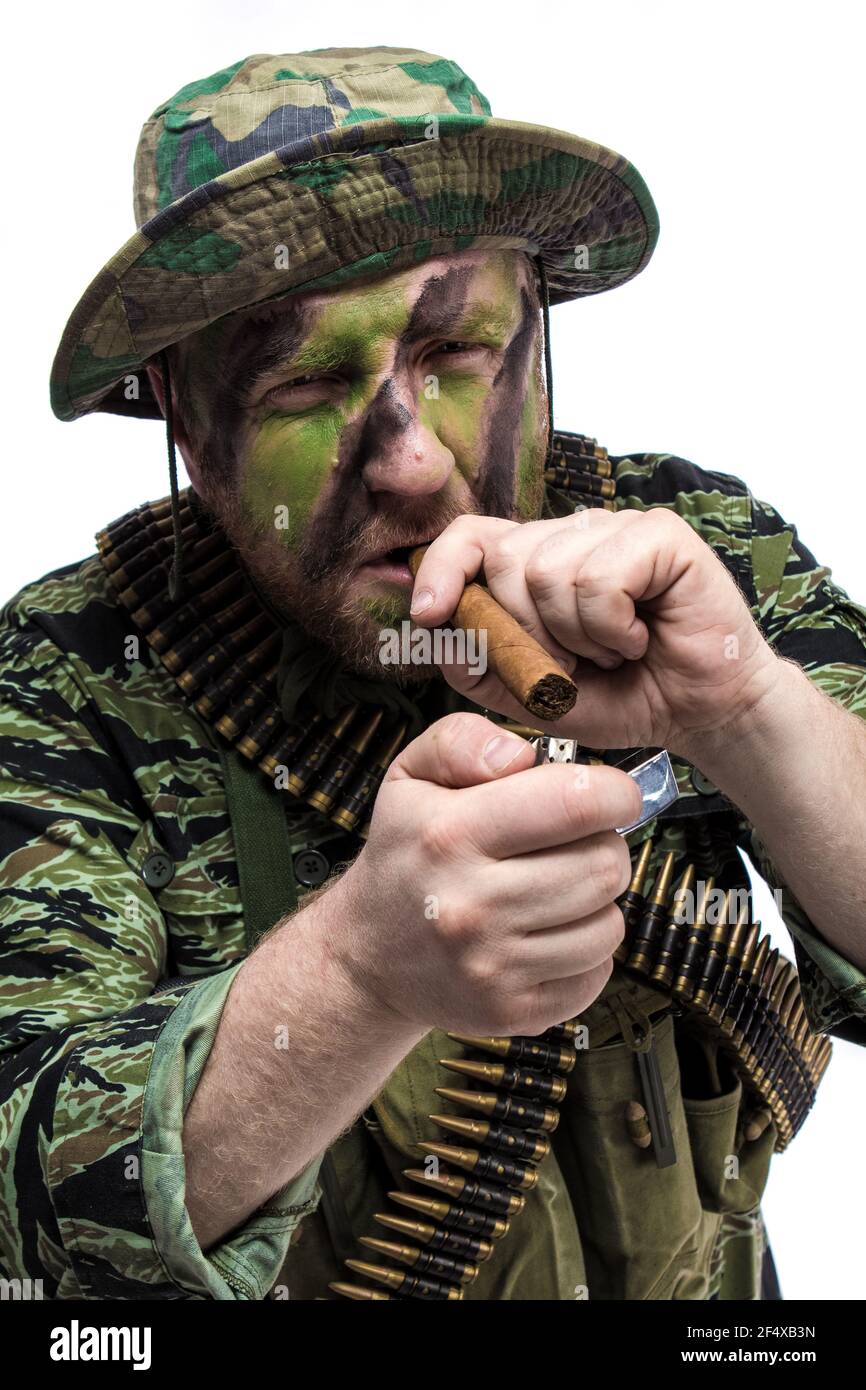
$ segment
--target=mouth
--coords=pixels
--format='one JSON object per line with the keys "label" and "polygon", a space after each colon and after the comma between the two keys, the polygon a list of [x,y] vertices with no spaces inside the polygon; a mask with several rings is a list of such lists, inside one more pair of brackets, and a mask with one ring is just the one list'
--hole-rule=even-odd
{"label": "mouth", "polygon": [[357,567],[357,575],[367,571],[368,576],[389,582],[412,586],[414,582],[408,563],[410,553],[419,546],[427,544],[433,537],[414,541],[408,544],[394,546],[390,549],[368,558]]}

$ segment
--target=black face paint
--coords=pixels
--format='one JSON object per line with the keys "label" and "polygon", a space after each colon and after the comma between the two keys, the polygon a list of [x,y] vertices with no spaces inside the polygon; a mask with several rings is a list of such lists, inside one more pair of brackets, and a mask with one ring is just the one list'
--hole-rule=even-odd
{"label": "black face paint", "polygon": [[520,327],[506,350],[502,364],[494,379],[488,411],[489,426],[487,446],[481,468],[478,492],[482,514],[510,519],[514,508],[515,478],[519,452],[520,425],[529,378],[531,356],[537,330],[536,308],[526,288],[521,288],[522,313]]}
{"label": "black face paint", "polygon": [[217,366],[207,372],[213,386],[210,393],[208,429],[203,446],[203,459],[207,480],[224,488],[238,477],[240,465],[237,448],[251,396],[256,384],[291,358],[308,332],[308,313],[303,304],[289,304],[285,312],[266,319],[251,317],[244,321],[219,352]]}
{"label": "black face paint", "polygon": [[362,480],[363,467],[410,427],[414,416],[396,397],[395,380],[403,375],[411,347],[418,341],[447,337],[460,322],[475,267],[459,266],[426,280],[413,306],[408,324],[395,351],[394,376],[384,381],[363,416],[342,432],[337,465],[317,511],[315,538],[309,536],[299,547],[298,556],[303,574],[313,583],[340,567],[348,547],[359,538],[375,506]]}

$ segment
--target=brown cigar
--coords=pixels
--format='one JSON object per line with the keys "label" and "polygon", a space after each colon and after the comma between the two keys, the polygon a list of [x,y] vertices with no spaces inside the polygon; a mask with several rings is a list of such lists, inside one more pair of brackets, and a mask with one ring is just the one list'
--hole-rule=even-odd
{"label": "brown cigar", "polygon": [[[453,616],[453,625],[465,629],[486,630],[488,668],[495,673],[518,702],[535,717],[547,721],[561,718],[573,707],[577,698],[577,688],[550,654],[479,584],[471,582],[465,588]],[[415,577],[428,546],[421,546],[410,551],[407,563]]]}

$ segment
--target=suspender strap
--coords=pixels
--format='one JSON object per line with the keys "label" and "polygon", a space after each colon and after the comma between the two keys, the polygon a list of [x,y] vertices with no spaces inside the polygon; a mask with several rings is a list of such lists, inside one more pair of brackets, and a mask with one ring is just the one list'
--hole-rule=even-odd
{"label": "suspender strap", "polygon": [[291,843],[282,798],[254,764],[244,759],[230,746],[221,742],[219,747],[233,832],[248,950],[252,950],[260,937],[297,906],[297,896],[293,879]]}
{"label": "suspender strap", "polygon": [[[243,758],[232,748],[222,742],[219,747],[233,832],[248,950],[252,949],[261,936],[298,905],[291,865],[291,844],[282,799],[256,766]],[[322,1210],[338,1259],[344,1259],[354,1251],[354,1237],[330,1151],[324,1154],[319,1179],[323,1190]]]}

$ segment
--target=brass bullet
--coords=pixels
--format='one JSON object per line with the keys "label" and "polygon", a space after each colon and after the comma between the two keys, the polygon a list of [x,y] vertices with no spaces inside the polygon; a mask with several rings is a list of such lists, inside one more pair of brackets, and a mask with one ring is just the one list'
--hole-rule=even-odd
{"label": "brass bullet", "polygon": [[568,1074],[574,1069],[577,1054],[574,1047],[560,1047],[535,1038],[460,1035],[448,1032],[448,1037],[473,1048],[528,1067],[547,1068]]}
{"label": "brass bullet", "polygon": [[422,1198],[410,1193],[392,1190],[388,1195],[396,1203],[442,1223],[448,1229],[456,1229],[497,1240],[503,1238],[508,1231],[510,1223],[504,1218],[457,1204],[431,1198]]}
{"label": "brass bullet", "polygon": [[763,1108],[749,1113],[744,1126],[744,1137],[749,1142],[753,1142],[760,1138],[772,1121],[772,1115],[769,1108]]}
{"label": "brass bullet", "polygon": [[[630,939],[629,950],[624,963],[628,969],[636,970],[643,974],[652,966],[657,942],[668,916],[667,903],[671,887],[676,854],[672,851],[667,853],[659,869],[646,906],[639,919]],[[679,890],[688,885],[688,873],[694,878],[694,867],[690,865]]]}
{"label": "brass bullet", "polygon": [[[738,963],[739,967],[727,998],[719,1001],[721,1010],[718,1021],[723,1030],[730,1036],[733,1032],[735,1023],[742,1009],[748,982],[750,978],[751,965],[758,939],[760,928],[759,924],[750,924],[743,941],[742,956]],[[715,999],[714,1006],[711,1010],[711,1016],[715,1017]]]}
{"label": "brass bullet", "polygon": [[397,1217],[387,1213],[376,1213],[374,1219],[381,1224],[398,1233],[431,1248],[445,1250],[475,1261],[484,1262],[492,1255],[494,1247],[490,1241],[468,1234],[423,1222]]}
{"label": "brass bullet", "polygon": [[736,922],[729,938],[721,970],[709,1006],[710,1017],[719,1022],[724,1015],[733,990],[736,984],[749,933],[752,929],[749,923],[750,908],[747,900],[741,907]]}
{"label": "brass bullet", "polygon": [[463,1285],[473,1282],[478,1273],[478,1267],[470,1262],[419,1248],[409,1244],[397,1243],[364,1236],[359,1238],[359,1243],[379,1254],[424,1273]]}
{"label": "brass bullet", "polygon": [[714,927],[710,934],[704,959],[699,974],[693,998],[694,1005],[703,1011],[708,1011],[716,983],[721,973],[727,948],[727,941],[729,922],[729,907],[732,890],[728,890],[720,920]]}
{"label": "brass bullet", "polygon": [[345,1261],[346,1265],[355,1272],[383,1284],[387,1287],[411,1297],[426,1298],[436,1300],[452,1301],[462,1299],[464,1294],[459,1287],[440,1280],[426,1278],[408,1271],[404,1272],[358,1260],[349,1259]]}
{"label": "brass bullet", "polygon": [[393,1301],[391,1294],[379,1289],[371,1289],[344,1282],[337,1281],[329,1283],[329,1288],[340,1295],[354,1300],[375,1301]]}
{"label": "brass bullet", "polygon": [[401,747],[408,728],[408,721],[403,721],[387,736],[383,736],[383,746],[376,754],[373,764],[363,769],[355,776],[350,785],[343,793],[340,805],[331,818],[344,829],[353,830],[367,814],[389,765]]}
{"label": "brass bullet", "polygon": [[414,1146],[421,1156],[433,1155],[483,1180],[487,1180],[525,1191],[531,1190],[536,1186],[538,1178],[536,1170],[523,1163],[503,1158],[489,1151],[477,1150],[446,1144],[423,1141]]}
{"label": "brass bullet", "polygon": [[578,1019],[573,1019],[551,1027],[545,1030],[540,1036],[545,1039],[553,1041],[569,1041],[575,1038],[579,1025]]}
{"label": "brass bullet", "polygon": [[337,757],[328,763],[321,779],[307,797],[307,803],[324,814],[328,813],[342,795],[356,770],[363,754],[372,741],[384,714],[382,707],[372,711],[357,731],[339,750]]}
{"label": "brass bullet", "polygon": [[647,1113],[643,1106],[634,1100],[627,1103],[625,1114],[629,1136],[634,1144],[641,1149],[646,1149],[651,1145],[652,1139]]}
{"label": "brass bullet", "polygon": [[484,1121],[437,1114],[432,1114],[429,1118],[443,1129],[517,1159],[538,1162],[550,1152],[550,1141],[542,1136]]}
{"label": "brass bullet", "polygon": [[556,1131],[560,1117],[555,1109],[513,1096],[486,1092],[470,1092],[448,1087],[436,1087],[435,1092],[441,1097],[467,1109],[505,1121],[517,1128],[539,1129],[549,1133]]}
{"label": "brass bullet", "polygon": [[562,1100],[566,1094],[567,1084],[562,1078],[504,1064],[485,1063],[446,1058],[440,1060],[440,1064],[449,1070],[477,1081],[486,1082],[494,1087],[503,1087],[507,1090],[530,1096],[537,1100]]}
{"label": "brass bullet", "polygon": [[674,894],[672,907],[662,930],[654,967],[649,977],[650,982],[662,984],[665,988],[669,988],[673,982],[679,956],[684,948],[688,927],[684,919],[684,906],[695,879],[695,864],[689,863]]}
{"label": "brass bullet", "polygon": [[517,1193],[470,1178],[449,1174],[429,1175],[422,1170],[408,1169],[402,1173],[411,1180],[424,1186],[432,1186],[460,1200],[463,1205],[481,1204],[481,1209],[502,1216],[511,1216],[521,1211],[525,1203],[525,1198]]}
{"label": "brass bullet", "polygon": [[630,937],[638,922],[645,905],[644,886],[653,849],[653,841],[651,836],[642,843],[629,886],[616,901],[623,914],[625,929],[624,938],[614,952],[614,959],[623,964],[627,958],[630,947]]}
{"label": "brass bullet", "polygon": [[731,1014],[729,1019],[730,1031],[737,1043],[741,1042],[752,1026],[757,1000],[756,985],[762,974],[770,951],[770,941],[768,936],[764,936],[759,941],[753,958],[748,969],[745,987],[737,1014]]}
{"label": "brass bullet", "polygon": [[694,923],[686,929],[685,943],[673,987],[673,992],[683,997],[691,995],[697,986],[697,979],[704,960],[704,954],[710,935],[706,918],[709,903],[715,887],[715,877],[710,877],[705,881],[702,895],[696,909]]}

